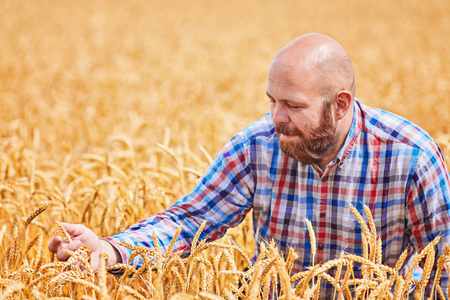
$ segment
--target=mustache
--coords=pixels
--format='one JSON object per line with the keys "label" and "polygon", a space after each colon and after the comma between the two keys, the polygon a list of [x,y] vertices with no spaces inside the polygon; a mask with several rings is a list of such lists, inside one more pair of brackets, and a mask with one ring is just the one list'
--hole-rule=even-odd
{"label": "mustache", "polygon": [[291,136],[297,135],[298,136],[303,137],[304,135],[301,131],[296,128],[290,128],[288,127],[284,124],[275,124],[275,129],[278,134],[290,135]]}

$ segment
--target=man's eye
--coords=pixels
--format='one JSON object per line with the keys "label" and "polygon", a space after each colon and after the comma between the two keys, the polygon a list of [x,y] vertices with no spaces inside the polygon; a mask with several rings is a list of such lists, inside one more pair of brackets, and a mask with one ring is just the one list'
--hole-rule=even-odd
{"label": "man's eye", "polygon": [[292,109],[296,109],[301,107],[300,106],[296,106],[290,105],[288,103],[288,107]]}

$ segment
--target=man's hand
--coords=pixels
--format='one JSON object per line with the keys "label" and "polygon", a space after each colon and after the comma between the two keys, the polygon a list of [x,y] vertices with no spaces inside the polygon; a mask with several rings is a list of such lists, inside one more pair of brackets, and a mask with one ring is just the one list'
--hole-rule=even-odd
{"label": "man's hand", "polygon": [[65,253],[65,250],[76,251],[81,245],[86,245],[90,247],[91,251],[91,262],[93,271],[95,272],[99,269],[100,253],[106,253],[109,258],[107,264],[107,266],[113,265],[122,261],[120,254],[113,246],[106,241],[101,239],[90,229],[83,225],[77,224],[61,223],[73,240],[70,244],[59,236],[57,236],[50,241],[48,248],[51,252],[56,253],[56,258],[61,261],[66,261],[69,257],[69,255]]}

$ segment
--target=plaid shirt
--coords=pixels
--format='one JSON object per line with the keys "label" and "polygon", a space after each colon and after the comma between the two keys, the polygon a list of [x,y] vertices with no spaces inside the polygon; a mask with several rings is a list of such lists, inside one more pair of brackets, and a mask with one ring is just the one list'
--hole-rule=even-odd
{"label": "plaid shirt", "polygon": [[[181,199],[166,211],[150,217],[107,240],[120,251],[124,263],[128,263],[129,250],[116,244],[120,241],[152,247],[152,236],[155,231],[162,249],[167,247],[179,225],[183,223],[183,230],[174,248],[188,251],[193,238],[201,223],[207,221],[202,238],[216,240],[225,234],[227,228],[237,226],[252,208],[254,234],[257,241],[274,239],[282,252],[287,253],[289,247],[294,247],[299,255],[292,272],[299,272],[312,264],[310,237],[307,230],[306,218],[312,222],[317,238],[317,262],[324,262],[339,257],[341,251],[362,255],[361,228],[349,208],[349,203],[353,204],[364,217],[363,203],[370,207],[383,247],[383,263],[393,267],[408,243],[417,252],[438,235],[442,235],[438,255],[444,253],[444,244],[449,243],[450,221],[449,174],[439,148],[426,132],[414,124],[394,114],[367,106],[355,99],[353,122],[345,142],[336,159],[329,164],[323,172],[316,166],[303,164],[285,155],[280,149],[273,123],[269,113],[234,136],[225,146],[191,193]],[[134,264],[139,265],[142,258],[135,258]]]}

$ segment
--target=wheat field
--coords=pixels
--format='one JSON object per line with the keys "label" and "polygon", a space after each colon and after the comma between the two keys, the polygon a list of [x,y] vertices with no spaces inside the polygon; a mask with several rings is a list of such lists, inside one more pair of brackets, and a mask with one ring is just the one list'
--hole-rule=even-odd
{"label": "wheat field", "polygon": [[[427,268],[421,283],[398,275],[403,257],[394,269],[381,264],[381,251],[374,228],[366,227],[371,215],[362,214],[368,248],[363,257],[346,255],[297,274],[290,274],[295,252],[284,258],[279,255],[273,243],[261,245],[261,254],[252,266],[249,259],[255,252],[250,219],[210,245],[196,240],[190,257],[183,258],[177,253],[165,254],[156,249],[133,248],[135,255],[152,254],[157,260],[146,262],[146,269],[135,270],[119,265],[126,273],[120,277],[109,274],[103,264],[97,274],[91,272],[87,247],[73,253],[68,263],[57,262],[47,249],[48,242],[59,232],[58,222],[83,223],[101,236],[113,235],[149,215],[162,211],[190,190],[216,154],[230,137],[270,110],[264,89],[270,62],[279,49],[296,37],[307,32],[322,32],[336,39],[348,52],[356,71],[356,96],[365,103],[397,113],[420,125],[436,139],[446,158],[450,160],[450,62],[450,2],[445,0],[417,1],[277,1],[273,0],[221,1],[113,1],[100,0],[24,1],[0,0],[0,217],[0,299],[265,299],[277,294],[282,298],[317,299],[320,295],[320,281],[329,281],[336,289],[336,297],[370,299],[402,299],[411,284],[417,285],[415,297],[420,300],[427,279]],[[425,268],[437,264],[440,270],[450,262],[450,250],[435,262],[433,248],[437,240],[415,256],[414,265],[424,261]],[[354,263],[364,265],[364,279],[351,278]],[[86,269],[84,273],[70,263],[77,258]],[[432,293],[443,295],[436,280]]]}

